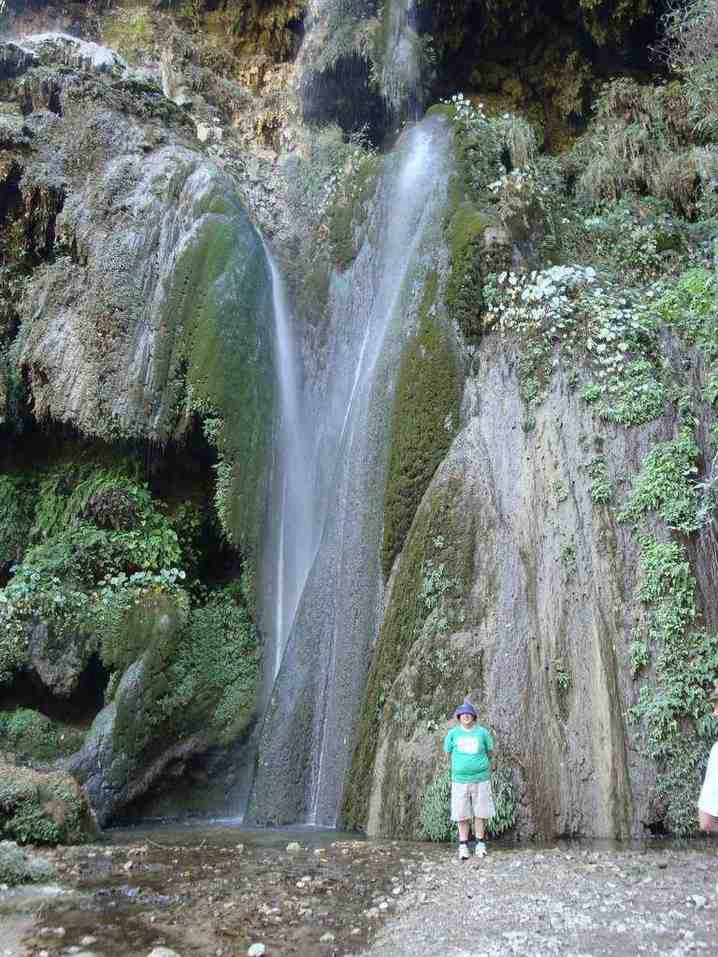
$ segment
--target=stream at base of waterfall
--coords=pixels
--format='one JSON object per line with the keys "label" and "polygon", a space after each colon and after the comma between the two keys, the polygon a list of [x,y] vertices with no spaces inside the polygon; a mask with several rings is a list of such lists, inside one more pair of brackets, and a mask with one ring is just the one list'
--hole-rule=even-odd
{"label": "stream at base of waterfall", "polygon": [[487,858],[458,863],[454,846],[356,840],[354,835],[308,829],[256,831],[220,824],[213,826],[170,826],[110,832],[108,843],[41,851],[58,872],[55,884],[0,889],[0,953],[6,957],[144,957],[162,946],[180,957],[224,957],[247,954],[253,944],[263,944],[267,957],[360,954],[387,957],[447,957],[567,955],[710,954],[718,934],[718,842],[708,840],[622,844],[606,842],[559,842],[548,846],[491,844]]}

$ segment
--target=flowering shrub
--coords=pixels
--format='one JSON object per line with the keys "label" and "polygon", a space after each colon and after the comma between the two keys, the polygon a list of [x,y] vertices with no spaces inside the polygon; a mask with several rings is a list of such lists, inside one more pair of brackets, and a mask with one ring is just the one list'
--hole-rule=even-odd
{"label": "flowering shrub", "polygon": [[559,359],[553,354],[556,347],[576,364],[582,364],[595,381],[581,393],[586,401],[596,401],[598,414],[608,420],[629,425],[647,421],[662,413],[665,396],[655,358],[657,333],[655,323],[628,293],[603,284],[592,267],[565,265],[527,273],[504,272],[490,278],[483,291],[487,305],[486,325],[497,325],[503,333],[518,336],[521,345],[520,376],[522,395],[527,402],[538,401]]}

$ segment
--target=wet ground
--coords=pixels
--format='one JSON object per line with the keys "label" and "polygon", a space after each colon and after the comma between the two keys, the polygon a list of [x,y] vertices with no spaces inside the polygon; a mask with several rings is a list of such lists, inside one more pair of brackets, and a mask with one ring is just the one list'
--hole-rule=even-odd
{"label": "wet ground", "polygon": [[475,957],[482,955],[606,955],[718,953],[718,841],[657,845],[561,844],[551,848],[495,846],[486,859],[459,864],[448,846],[355,840],[353,836],[309,830],[249,831],[224,825],[208,827],[171,827],[111,832],[107,844],[47,851],[59,873],[53,887],[0,890],[0,957],[146,957],[155,948],[166,947],[180,955],[246,955],[252,945],[263,944],[266,955],[371,955],[375,957]]}

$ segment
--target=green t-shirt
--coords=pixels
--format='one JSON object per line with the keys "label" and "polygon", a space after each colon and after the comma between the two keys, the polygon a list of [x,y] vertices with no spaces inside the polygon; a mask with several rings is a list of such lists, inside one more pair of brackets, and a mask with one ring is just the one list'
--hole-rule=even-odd
{"label": "green t-shirt", "polygon": [[451,755],[451,780],[457,783],[475,783],[490,780],[491,774],[490,758],[488,752],[494,751],[494,741],[489,731],[476,723],[469,731],[461,726],[452,728],[448,733],[444,742],[444,751]]}

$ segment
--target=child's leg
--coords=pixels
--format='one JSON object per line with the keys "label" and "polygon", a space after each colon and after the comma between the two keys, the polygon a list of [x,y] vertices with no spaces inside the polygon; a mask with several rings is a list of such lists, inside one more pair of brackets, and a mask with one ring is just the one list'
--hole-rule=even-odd
{"label": "child's leg", "polygon": [[470,823],[469,819],[458,821],[459,843],[466,843],[468,840]]}
{"label": "child's leg", "polygon": [[474,830],[477,841],[483,842],[485,837],[486,819],[477,817],[474,820]]}

